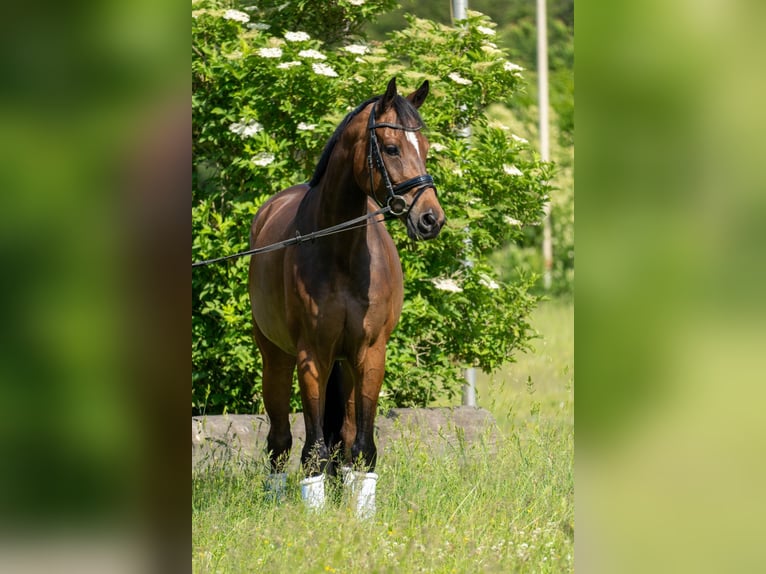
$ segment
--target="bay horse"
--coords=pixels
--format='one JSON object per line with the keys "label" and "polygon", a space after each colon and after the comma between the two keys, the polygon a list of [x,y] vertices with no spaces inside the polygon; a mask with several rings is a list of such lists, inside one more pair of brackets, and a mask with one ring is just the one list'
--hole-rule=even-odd
{"label": "bay horse", "polygon": [[[279,250],[252,256],[249,271],[249,289],[254,325],[254,336],[263,359],[263,400],[270,422],[267,444],[273,474],[283,471],[292,443],[289,418],[292,377],[297,365],[306,436],[300,460],[308,476],[323,475],[336,447],[345,464],[354,463],[372,473],[376,464],[376,447],[373,435],[376,410],[384,373],[387,342],[399,319],[403,302],[403,277],[397,249],[379,215],[355,228]],[[394,77],[383,95],[366,100],[344,118],[326,144],[311,181],[281,191],[269,199],[254,216],[250,234],[250,248],[258,248],[348,221],[387,205],[396,218],[404,222],[409,237],[415,241],[437,237],[446,219],[431,176],[426,173],[425,160],[430,145],[421,131],[423,124],[418,111],[429,92],[428,80],[406,98],[398,94]],[[326,472],[335,473],[332,463]]]}

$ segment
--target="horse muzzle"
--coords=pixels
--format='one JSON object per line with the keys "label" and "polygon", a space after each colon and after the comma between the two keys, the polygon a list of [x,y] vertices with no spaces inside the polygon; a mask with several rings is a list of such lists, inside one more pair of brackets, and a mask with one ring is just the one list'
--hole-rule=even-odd
{"label": "horse muzzle", "polygon": [[409,237],[414,240],[426,240],[435,238],[440,232],[445,222],[445,215],[436,198],[435,191],[431,187],[431,193],[423,194],[422,200],[414,202],[410,207],[406,221],[406,226]]}

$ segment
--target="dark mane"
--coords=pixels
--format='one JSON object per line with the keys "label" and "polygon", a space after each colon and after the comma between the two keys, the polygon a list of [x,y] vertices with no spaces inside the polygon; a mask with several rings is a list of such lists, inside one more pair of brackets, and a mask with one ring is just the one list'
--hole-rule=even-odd
{"label": "dark mane", "polygon": [[[365,101],[347,115],[338,126],[328,141],[324,149],[311,179],[308,184],[312,188],[317,185],[326,171],[329,160],[333,150],[341,135],[352,119],[371,103],[379,100],[383,96],[376,96]],[[400,95],[396,95],[393,102],[393,106],[399,121],[404,127],[420,127],[424,124],[416,108],[405,98]]]}

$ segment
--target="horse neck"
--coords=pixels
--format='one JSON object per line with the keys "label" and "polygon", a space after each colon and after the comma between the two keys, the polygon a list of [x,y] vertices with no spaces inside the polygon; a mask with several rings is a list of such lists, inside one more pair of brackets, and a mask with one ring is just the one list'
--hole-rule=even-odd
{"label": "horse neck", "polygon": [[[344,177],[334,177],[331,181],[325,176],[310,193],[309,201],[302,206],[298,226],[301,233],[324,229],[349,221],[367,213],[367,195],[355,185],[350,168]],[[311,243],[314,255],[345,274],[352,274],[364,269],[369,262],[370,256],[367,240],[367,225],[361,226],[324,237],[320,240]]]}
{"label": "horse neck", "polygon": [[[363,215],[367,212],[367,195],[360,189],[355,180],[350,163],[343,161],[338,161],[330,164],[326,173],[317,186],[315,191],[314,220],[318,230],[345,222]],[[327,174],[336,174],[333,178]],[[343,234],[353,233],[349,231]]]}

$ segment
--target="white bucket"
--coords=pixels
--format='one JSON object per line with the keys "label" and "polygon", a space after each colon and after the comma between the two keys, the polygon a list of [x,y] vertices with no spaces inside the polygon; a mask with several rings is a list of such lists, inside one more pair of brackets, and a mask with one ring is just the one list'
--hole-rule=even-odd
{"label": "white bucket", "polygon": [[349,493],[351,502],[355,509],[358,518],[363,519],[371,518],[375,515],[376,509],[376,486],[379,475],[371,472],[362,472],[354,471],[347,467],[342,468],[344,479],[344,486]]}
{"label": "white bucket", "polygon": [[312,510],[319,510],[324,507],[325,497],[325,474],[306,478],[300,482],[301,492],[301,496],[307,507]]}
{"label": "white bucket", "polygon": [[287,477],[287,473],[274,473],[268,475],[264,483],[265,499],[270,502],[275,503],[280,503],[284,500],[286,491]]}

